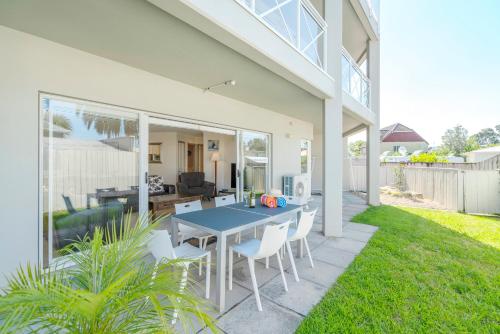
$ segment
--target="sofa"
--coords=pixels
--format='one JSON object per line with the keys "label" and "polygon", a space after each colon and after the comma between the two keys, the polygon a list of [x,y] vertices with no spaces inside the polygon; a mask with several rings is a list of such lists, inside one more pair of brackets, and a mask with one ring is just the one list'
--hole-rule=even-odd
{"label": "sofa", "polygon": [[205,181],[205,174],[202,172],[188,172],[180,174],[180,182],[177,183],[177,190],[179,194],[184,195],[201,195],[209,200],[214,196],[215,190],[215,184],[211,182]]}
{"label": "sofa", "polygon": [[170,194],[175,194],[175,187],[172,185],[164,184],[164,181],[162,177],[157,175],[149,175],[148,178],[148,192],[150,197],[153,196],[165,195]]}

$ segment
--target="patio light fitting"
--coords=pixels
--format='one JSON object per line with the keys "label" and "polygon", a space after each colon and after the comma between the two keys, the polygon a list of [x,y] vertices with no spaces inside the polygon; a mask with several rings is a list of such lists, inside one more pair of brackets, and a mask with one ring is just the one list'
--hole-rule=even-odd
{"label": "patio light fitting", "polygon": [[234,86],[236,85],[236,81],[234,80],[228,80],[221,83],[216,84],[208,87],[203,90],[205,92],[212,90],[214,88],[222,86]]}

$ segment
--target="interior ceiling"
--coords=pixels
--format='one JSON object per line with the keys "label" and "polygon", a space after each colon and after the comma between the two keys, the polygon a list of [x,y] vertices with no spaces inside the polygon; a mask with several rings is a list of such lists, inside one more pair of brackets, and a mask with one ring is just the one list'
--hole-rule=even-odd
{"label": "interior ceiling", "polygon": [[192,136],[203,136],[203,132],[199,130],[183,128],[179,128],[161,125],[155,124],[150,124],[149,127],[149,133],[153,133],[176,132],[186,134],[188,134]]}
{"label": "interior ceiling", "polygon": [[359,120],[353,117],[349,114],[348,115],[348,111],[344,109],[343,116],[343,127],[342,132],[345,133],[352,130],[360,127],[363,123]]}
{"label": "interior ceiling", "polygon": [[368,44],[369,37],[364,28],[349,0],[343,0],[343,29],[343,44],[345,48],[356,61],[362,62],[366,56],[367,42]]}
{"label": "interior ceiling", "polygon": [[0,24],[110,59],[200,88],[204,88],[231,79],[237,80],[236,87],[219,87],[213,92],[232,98],[321,125],[322,101],[314,96],[183,22],[145,1],[129,0],[92,0],[78,1],[56,0],[25,0],[23,1],[0,1]]}

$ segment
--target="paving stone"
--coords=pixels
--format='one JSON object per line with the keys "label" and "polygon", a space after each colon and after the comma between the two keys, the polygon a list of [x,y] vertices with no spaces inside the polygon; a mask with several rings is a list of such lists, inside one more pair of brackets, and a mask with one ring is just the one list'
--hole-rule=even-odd
{"label": "paving stone", "polygon": [[[215,294],[216,290],[216,276],[213,272],[210,278],[210,297],[207,301],[205,298],[205,281],[197,282],[193,284],[193,290],[197,295],[201,297],[206,301],[212,312],[209,313],[215,316],[219,315],[217,310]],[[231,290],[228,289],[228,281],[226,278],[226,309],[230,309],[242,300],[254,292],[253,291],[241,285],[237,284],[233,281],[233,289]]]}
{"label": "paving stone", "polygon": [[219,320],[217,324],[225,333],[230,334],[283,334],[293,333],[304,318],[292,311],[286,309],[274,303],[263,297],[261,299],[263,309],[262,313],[258,311],[255,298],[252,296],[222,316]]}
{"label": "paving stone", "polygon": [[[269,266],[275,269],[279,270],[279,267],[276,255],[273,255],[273,256],[269,258]],[[285,270],[292,265],[290,263],[288,254],[287,252],[282,260],[282,265],[284,269]],[[265,265],[265,258],[257,260],[257,262],[258,262]]]}
{"label": "paving stone", "polygon": [[366,243],[367,242],[363,242],[341,237],[343,238],[333,238],[329,239],[322,244],[322,246],[327,247],[335,248],[343,250],[357,254],[365,247]]}
{"label": "paving stone", "polygon": [[312,252],[313,260],[318,259],[327,263],[337,266],[341,268],[346,268],[355,258],[356,254],[339,249],[331,247],[327,247],[323,244]]}
{"label": "paving stone", "polygon": [[351,222],[345,227],[354,230],[360,231],[362,232],[373,233],[378,230],[378,227],[377,226],[367,225],[368,224],[353,223]]}
{"label": "paving stone", "polygon": [[[242,261],[235,264],[233,268],[233,282],[236,282],[249,289],[253,291],[253,288],[249,269],[248,262],[245,257],[245,261]],[[279,274],[279,270],[272,267],[266,269],[264,264],[257,261],[255,263],[256,279],[259,287],[263,285]]]}
{"label": "paving stone", "polygon": [[[298,274],[300,280],[305,279],[324,286],[328,288],[335,283],[338,277],[343,273],[345,269],[322,261],[313,256],[314,268],[311,268],[310,263],[308,258],[303,258],[295,262]],[[292,275],[291,267],[286,271]]]}
{"label": "paving stone", "polygon": [[267,297],[274,302],[280,305],[290,309],[304,316],[319,302],[328,289],[326,287],[304,279],[296,282],[293,275],[289,274],[285,274],[288,287],[288,292],[284,290],[283,282],[281,275],[279,275],[264,285],[260,291],[262,295]]}
{"label": "paving stone", "polygon": [[347,227],[343,229],[342,234],[344,238],[346,238],[363,242],[367,242],[373,235],[373,233],[362,232],[357,230],[354,230],[348,227]]}

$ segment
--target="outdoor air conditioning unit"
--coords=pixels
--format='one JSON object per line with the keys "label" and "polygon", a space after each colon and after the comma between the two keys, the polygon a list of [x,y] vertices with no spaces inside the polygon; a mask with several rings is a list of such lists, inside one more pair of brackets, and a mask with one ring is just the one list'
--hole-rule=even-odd
{"label": "outdoor air conditioning unit", "polygon": [[283,196],[289,196],[294,197],[300,205],[306,204],[311,196],[310,181],[308,175],[298,175],[294,176],[283,176]]}

